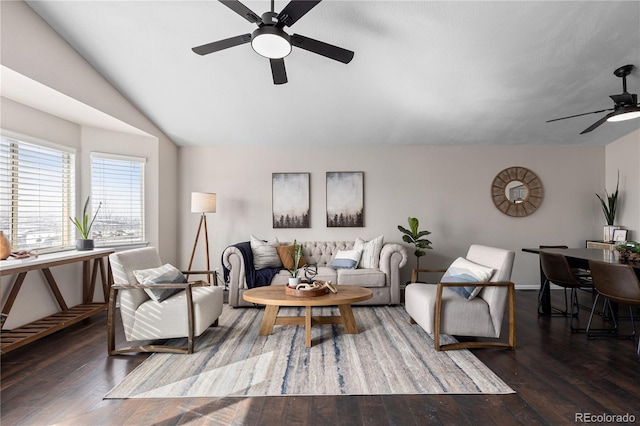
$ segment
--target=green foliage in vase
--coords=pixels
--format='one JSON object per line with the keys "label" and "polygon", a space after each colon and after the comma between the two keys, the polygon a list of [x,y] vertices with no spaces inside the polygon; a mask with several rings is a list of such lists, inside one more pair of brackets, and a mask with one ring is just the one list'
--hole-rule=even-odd
{"label": "green foliage in vase", "polygon": [[619,185],[619,171],[618,176],[615,192],[608,194],[605,188],[605,193],[606,203],[604,198],[597,194],[596,195],[600,201],[602,209],[606,219],[607,225],[614,225],[615,218],[617,206]]}
{"label": "green foliage in vase", "polygon": [[89,216],[87,211],[89,207],[90,196],[88,197],[84,205],[82,219],[68,217],[71,221],[76,227],[84,240],[89,239],[90,231],[100,209],[102,202],[100,202],[96,211],[91,220],[89,220]]}
{"label": "green foliage in vase", "polygon": [[432,233],[426,230],[422,231],[418,231],[419,221],[416,217],[408,217],[409,230],[398,224],[398,230],[404,234],[402,238],[404,242],[414,245],[415,249],[414,254],[417,259],[417,268],[419,268],[419,263],[420,257],[426,255],[425,249],[432,249],[431,243],[428,239],[422,238]]}
{"label": "green foliage in vase", "polygon": [[293,245],[294,249],[292,255],[293,264],[293,268],[288,270],[292,277],[293,278],[297,278],[299,274],[300,270],[298,266],[300,260],[302,256],[303,249],[301,245],[298,245],[296,240],[294,240],[294,244]]}

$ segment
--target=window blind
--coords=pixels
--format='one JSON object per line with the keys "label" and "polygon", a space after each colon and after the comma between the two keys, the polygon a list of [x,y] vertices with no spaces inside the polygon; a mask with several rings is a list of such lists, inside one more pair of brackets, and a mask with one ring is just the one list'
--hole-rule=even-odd
{"label": "window blind", "polygon": [[67,148],[56,148],[53,144],[43,141],[41,143],[28,141],[29,137],[14,137],[3,132],[0,142],[0,227],[10,239],[13,251],[66,247],[74,241],[73,226],[68,218],[75,212],[75,153]]}
{"label": "window blind", "polygon": [[96,246],[101,246],[136,243],[145,241],[144,181],[144,166],[147,159],[112,154],[92,152],[91,160],[92,212],[99,211],[92,229],[92,236]]}

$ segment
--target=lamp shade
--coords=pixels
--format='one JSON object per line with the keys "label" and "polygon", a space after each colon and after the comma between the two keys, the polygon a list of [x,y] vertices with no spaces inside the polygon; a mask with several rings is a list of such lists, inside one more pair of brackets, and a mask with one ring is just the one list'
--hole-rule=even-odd
{"label": "lamp shade", "polygon": [[191,197],[191,213],[216,213],[216,193],[192,192]]}

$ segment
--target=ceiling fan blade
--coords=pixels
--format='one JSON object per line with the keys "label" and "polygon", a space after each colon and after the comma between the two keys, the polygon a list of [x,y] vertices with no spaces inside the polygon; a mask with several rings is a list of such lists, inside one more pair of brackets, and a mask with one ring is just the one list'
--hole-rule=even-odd
{"label": "ceiling fan blade", "polygon": [[277,59],[270,59],[270,62],[274,84],[278,85],[287,83],[287,78],[284,60],[281,58]]}
{"label": "ceiling fan blade", "polygon": [[319,3],[322,1],[320,0],[291,0],[285,7],[277,16],[278,21],[282,24],[290,27]]}
{"label": "ceiling fan blade", "polygon": [[613,107],[608,109],[604,109],[602,110],[585,113],[568,116],[566,117],[558,118],[546,121],[546,123],[548,123],[556,121],[563,120],[576,117],[593,114],[600,113],[607,111],[613,111]]}
{"label": "ceiling fan blade", "polygon": [[239,45],[247,43],[251,41],[251,34],[245,34],[206,44],[192,48],[194,52],[200,55],[204,55],[225,49]]}
{"label": "ceiling fan blade", "polygon": [[347,64],[354,58],[354,52],[329,44],[303,36],[294,33],[291,37],[291,43],[295,46],[326,57],[343,63]]}
{"label": "ceiling fan blade", "polygon": [[614,113],[609,113],[580,133],[580,134],[584,134],[590,132],[598,127],[602,124],[605,123],[610,116],[614,115]]}
{"label": "ceiling fan blade", "polygon": [[261,22],[260,16],[255,13],[243,4],[236,0],[218,0],[223,4],[250,22],[255,23]]}

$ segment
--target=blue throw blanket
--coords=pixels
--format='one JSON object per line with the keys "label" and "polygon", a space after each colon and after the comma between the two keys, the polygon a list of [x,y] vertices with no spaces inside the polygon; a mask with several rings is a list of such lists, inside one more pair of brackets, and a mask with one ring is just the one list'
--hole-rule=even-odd
{"label": "blue throw blanket", "polygon": [[[248,288],[251,288],[263,286],[269,286],[273,278],[279,271],[283,269],[282,267],[270,268],[265,268],[260,270],[256,270],[253,263],[253,256],[250,243],[251,242],[247,241],[232,245],[235,247],[241,252],[243,258],[245,270],[245,276]],[[224,281],[228,284],[230,271],[224,266],[224,262],[221,262],[223,266]]]}

